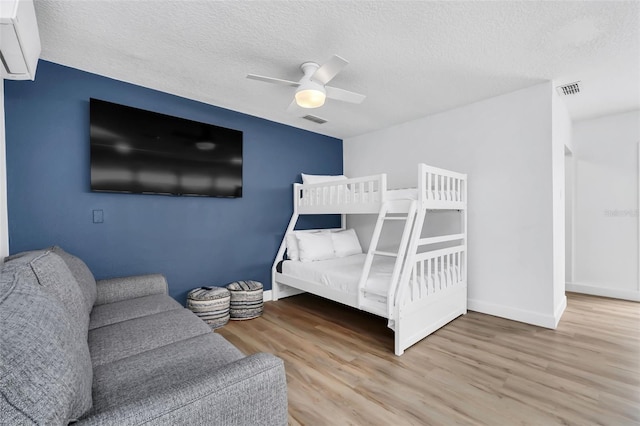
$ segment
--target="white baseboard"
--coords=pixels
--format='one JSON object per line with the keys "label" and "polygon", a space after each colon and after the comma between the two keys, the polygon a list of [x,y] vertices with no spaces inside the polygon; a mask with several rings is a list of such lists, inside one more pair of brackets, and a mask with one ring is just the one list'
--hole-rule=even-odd
{"label": "white baseboard", "polygon": [[640,290],[630,290],[606,288],[586,284],[572,283],[566,282],[565,287],[566,291],[586,294],[633,301],[640,301]]}
{"label": "white baseboard", "polygon": [[263,301],[266,302],[271,301],[273,300],[272,291],[273,290],[267,290],[263,292]]}
{"label": "white baseboard", "polygon": [[[551,329],[555,329],[557,325],[564,308],[561,303],[558,307],[553,315],[532,311],[515,308],[509,306],[501,305],[474,299],[468,299],[468,309],[474,311],[499,317]],[[566,297],[563,305],[566,306]]]}
{"label": "white baseboard", "polygon": [[556,307],[554,311],[554,320],[555,324],[553,328],[557,328],[557,326],[567,306],[567,298],[564,294],[562,298]]}

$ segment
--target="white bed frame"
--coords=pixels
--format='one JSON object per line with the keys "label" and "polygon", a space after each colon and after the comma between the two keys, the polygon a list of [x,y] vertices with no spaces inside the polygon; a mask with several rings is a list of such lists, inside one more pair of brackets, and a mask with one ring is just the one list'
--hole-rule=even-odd
{"label": "white bed frame", "polygon": [[[388,319],[388,325],[395,333],[395,354],[399,356],[409,347],[467,311],[467,175],[419,164],[417,200],[391,200],[387,188],[386,174],[314,184],[294,184],[294,210],[272,268],[272,291],[274,300],[304,292],[308,292]],[[356,294],[348,294],[311,281],[300,279],[276,271],[277,264],[284,259],[287,235],[294,230],[299,216],[306,214],[340,214],[342,219],[341,229],[345,229],[346,214],[377,214],[378,216]],[[460,212],[460,233],[425,238],[421,237],[422,229],[428,214],[438,210],[452,210]],[[377,294],[367,289],[367,280],[374,256],[394,256],[396,260],[387,294]],[[403,220],[405,224],[397,253],[379,251],[377,247],[383,224],[391,220]],[[440,247],[446,242],[447,248],[430,249],[435,245]],[[456,267],[457,275],[449,272]]]}

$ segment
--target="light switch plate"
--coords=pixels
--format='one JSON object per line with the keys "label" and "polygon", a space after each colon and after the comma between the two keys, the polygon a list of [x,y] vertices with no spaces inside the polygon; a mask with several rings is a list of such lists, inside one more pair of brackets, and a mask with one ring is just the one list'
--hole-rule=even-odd
{"label": "light switch plate", "polygon": [[104,221],[104,217],[103,210],[93,210],[93,223],[103,223]]}

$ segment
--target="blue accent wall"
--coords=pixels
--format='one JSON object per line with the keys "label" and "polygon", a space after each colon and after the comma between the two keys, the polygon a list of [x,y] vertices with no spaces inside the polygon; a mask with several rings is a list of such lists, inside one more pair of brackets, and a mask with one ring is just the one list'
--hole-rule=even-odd
{"label": "blue accent wall", "polygon": [[[162,272],[169,280],[170,294],[183,303],[190,288],[206,285],[223,285],[234,280],[251,279],[261,281],[268,290],[271,286],[270,269],[292,212],[292,183],[300,180],[300,173],[342,174],[342,140],[329,137],[44,61],[40,61],[35,82],[5,80],[5,97],[9,233],[11,253],[57,245],[82,258],[98,278]],[[89,135],[89,101],[90,97],[243,131],[243,198],[235,199],[104,193],[90,192]],[[340,225],[337,217],[309,217],[300,227],[327,227]],[[103,210],[103,223],[93,223],[93,210]]]}

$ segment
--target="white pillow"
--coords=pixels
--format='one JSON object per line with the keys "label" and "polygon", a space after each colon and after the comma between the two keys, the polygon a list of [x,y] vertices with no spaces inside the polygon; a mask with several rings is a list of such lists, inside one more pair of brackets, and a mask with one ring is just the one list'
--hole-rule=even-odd
{"label": "white pillow", "polygon": [[298,244],[295,232],[290,232],[286,237],[287,254],[287,258],[290,260],[299,261],[299,251]]}
{"label": "white pillow", "polygon": [[298,244],[297,235],[303,233],[308,233],[331,232],[328,230],[321,229],[318,230],[293,231],[286,236],[287,258],[290,260],[300,261],[299,248]]}
{"label": "white pillow", "polygon": [[330,259],[335,257],[331,234],[328,232],[319,232],[315,233],[299,233],[295,235],[298,241],[299,255],[300,261],[305,262],[317,261]]}
{"label": "white pillow", "polygon": [[331,236],[335,254],[336,257],[340,258],[362,253],[362,249],[356,233],[354,229],[347,229],[349,230],[335,232],[331,233]]}
{"label": "white pillow", "polygon": [[312,184],[328,182],[345,180],[348,178],[344,175],[313,175],[301,173],[303,184]]}

